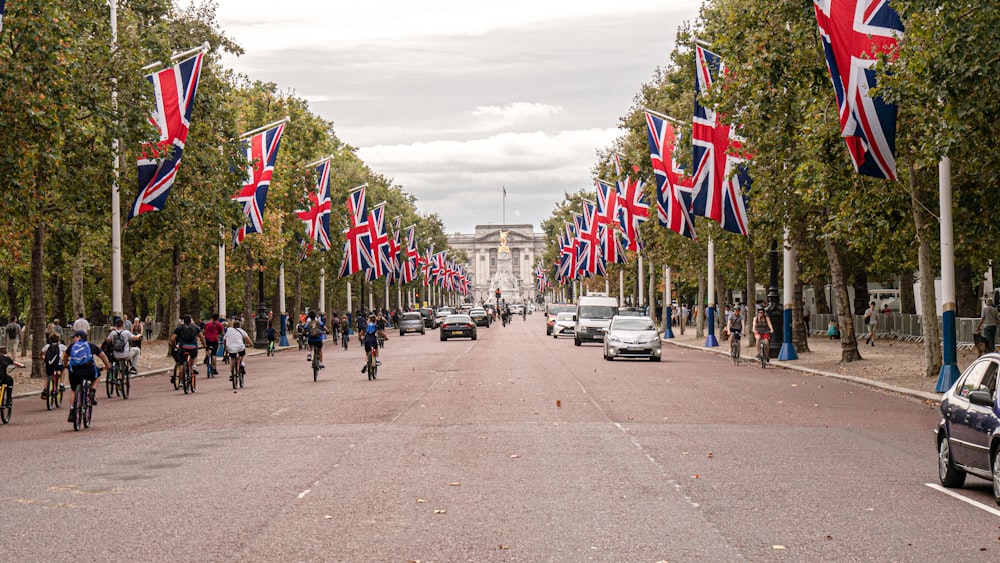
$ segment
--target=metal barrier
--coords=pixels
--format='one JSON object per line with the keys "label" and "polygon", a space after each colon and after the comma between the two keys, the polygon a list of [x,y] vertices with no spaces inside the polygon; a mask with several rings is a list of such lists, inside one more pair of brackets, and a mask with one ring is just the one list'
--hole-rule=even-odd
{"label": "metal barrier", "polygon": [[[910,342],[923,342],[922,321],[919,315],[902,314],[896,313],[884,314],[880,313],[877,317],[877,324],[876,333],[879,338],[890,338]],[[962,349],[972,349],[974,341],[973,337],[979,318],[956,318],[956,338],[958,347]],[[839,315],[823,314],[812,314],[810,320],[810,333],[826,335],[828,330],[829,323],[832,319],[839,325]],[[851,315],[855,334],[861,335],[867,333],[867,327],[864,323],[864,315]],[[937,317],[940,334],[943,330],[941,317]]]}

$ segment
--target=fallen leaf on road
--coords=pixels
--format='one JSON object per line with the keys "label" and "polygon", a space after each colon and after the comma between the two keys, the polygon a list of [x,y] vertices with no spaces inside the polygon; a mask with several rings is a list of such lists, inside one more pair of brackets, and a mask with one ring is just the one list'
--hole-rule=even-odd
{"label": "fallen leaf on road", "polygon": [[561,400],[557,400],[556,403],[557,408],[560,408],[561,406]]}
{"label": "fallen leaf on road", "polygon": [[710,459],[714,458],[714,454],[710,452],[707,455],[708,458]]}
{"label": "fallen leaf on road", "polygon": [[436,509],[435,511],[434,509],[434,514],[445,514],[446,512],[445,510],[441,509]]}
{"label": "fallen leaf on road", "polygon": [[777,550],[785,550],[786,548],[785,546],[781,545],[774,545],[773,544],[772,549]]}
{"label": "fallen leaf on road", "polygon": [[333,516],[329,515],[325,515],[324,518],[325,519],[333,519]]}
{"label": "fallen leaf on road", "polygon": [[513,454],[509,457],[514,458],[519,458],[522,457],[518,454]]}
{"label": "fallen leaf on road", "polygon": [[696,474],[691,477],[693,479],[700,479],[700,474]]}
{"label": "fallen leaf on road", "polygon": [[831,540],[833,539],[831,535],[827,535],[826,538],[827,540]]}
{"label": "fallen leaf on road", "polygon": [[414,500],[416,501],[414,502],[419,503],[426,503],[427,501],[421,498],[418,498]]}
{"label": "fallen leaf on road", "polygon": [[502,544],[498,544],[498,550],[504,550],[509,549],[509,547]]}
{"label": "fallen leaf on road", "polygon": [[461,482],[450,482],[449,485],[454,487],[461,486]]}

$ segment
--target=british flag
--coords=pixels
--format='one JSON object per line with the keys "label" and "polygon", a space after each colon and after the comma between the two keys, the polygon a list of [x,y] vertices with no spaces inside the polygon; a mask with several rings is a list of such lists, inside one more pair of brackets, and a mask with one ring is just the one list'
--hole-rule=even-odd
{"label": "british flag", "polygon": [[543,293],[548,288],[550,284],[547,273],[543,267],[541,259],[536,266],[535,270],[536,288],[538,293]]}
{"label": "british flag", "polygon": [[241,243],[246,234],[263,233],[263,217],[268,189],[272,178],[285,123],[284,120],[275,126],[255,134],[242,141],[246,157],[247,167],[247,175],[240,190],[230,198],[243,204],[244,225],[238,228],[240,233],[238,237]]}
{"label": "british flag", "polygon": [[433,257],[434,253],[433,250],[434,246],[433,241],[426,250],[424,255],[420,260],[420,267],[423,279],[421,284],[425,287],[429,286],[431,281]]}
{"label": "british flag", "polygon": [[606,275],[606,267],[602,251],[601,238],[601,228],[597,224],[596,217],[597,208],[595,203],[585,200],[582,202],[583,208],[583,213],[575,216],[579,241],[578,252],[578,266],[581,273],[586,277],[601,276]]}
{"label": "british flag", "polygon": [[878,54],[893,52],[904,32],[900,17],[887,0],[813,0],[825,56],[838,103],[841,135],[845,138],[856,172],[877,178],[896,179],[896,164],[894,159],[897,109],[896,104],[888,104],[880,97],[872,98],[868,91],[876,86],[876,77],[872,68]]}
{"label": "british flag", "polygon": [[625,255],[618,227],[618,220],[619,208],[617,191],[614,186],[598,179],[596,183],[597,203],[597,213],[596,218],[599,228],[602,228],[601,243],[602,250],[606,263],[625,263]]}
{"label": "british flag", "polygon": [[579,240],[576,234],[574,225],[570,223],[565,223],[565,234],[560,239],[560,257],[559,276],[562,283],[566,283],[579,277],[578,266],[578,252]]}
{"label": "british flag", "polygon": [[371,252],[371,248],[366,201],[365,186],[351,190],[346,201],[349,225],[344,231],[345,241],[343,259],[338,276],[343,277],[370,268],[373,262]]}
{"label": "british flag", "polygon": [[329,189],[331,161],[327,160],[316,167],[317,180],[316,191],[307,193],[305,199],[307,209],[296,211],[297,217],[304,222],[307,238],[311,241],[315,241],[321,250],[325,251],[330,250],[331,246],[329,235],[329,227],[331,204]]}
{"label": "british flag", "polygon": [[401,274],[402,283],[408,284],[414,281],[416,274],[419,261],[419,254],[416,243],[415,225],[411,225],[407,230],[407,244],[405,252],[405,259],[402,263]]}
{"label": "british flag", "polygon": [[3,20],[4,10],[5,0],[0,0],[0,32],[2,32],[3,26]]}
{"label": "british flag", "polygon": [[743,143],[736,133],[738,127],[720,123],[720,117],[715,110],[702,104],[702,99],[711,89],[714,78],[725,71],[720,57],[699,45],[696,49],[696,71],[694,113],[692,124],[693,161],[695,169],[691,210],[694,214],[709,218],[721,224],[724,230],[746,235],[748,222],[745,197],[750,188],[750,181],[744,162],[747,158],[739,152]]}
{"label": "british flag", "polygon": [[203,62],[204,50],[172,66],[145,76],[154,87],[155,107],[149,121],[158,129],[160,137],[157,143],[145,143],[137,160],[138,172],[138,192],[126,218],[126,227],[133,218],[148,212],[160,211],[164,206],[174,183],[189,130],[192,111]]}
{"label": "british flag", "polygon": [[307,238],[299,238],[300,251],[297,260],[298,263],[302,263],[311,253],[314,247],[311,240]]}
{"label": "british flag", "polygon": [[368,225],[370,249],[372,260],[371,264],[365,271],[367,281],[373,281],[387,274],[392,265],[389,259],[389,239],[387,235],[385,223],[385,201],[374,207],[369,214]]}
{"label": "british flag", "polygon": [[389,258],[391,266],[387,273],[387,281],[390,283],[399,283],[401,276],[401,262],[400,258],[401,244],[401,216],[396,216],[393,223],[392,235],[389,239]]}
{"label": "british flag", "polygon": [[692,186],[692,179],[684,174],[673,157],[676,141],[674,127],[666,120],[647,112],[646,117],[648,140],[651,162],[657,186],[657,199],[658,219],[660,224],[688,238],[696,239],[693,217],[690,213]]}
{"label": "british flag", "polygon": [[627,244],[626,249],[637,253],[643,246],[639,230],[639,225],[649,219],[649,204],[643,192],[643,183],[639,180],[632,180],[628,175],[626,178],[618,184],[619,224],[623,232]]}

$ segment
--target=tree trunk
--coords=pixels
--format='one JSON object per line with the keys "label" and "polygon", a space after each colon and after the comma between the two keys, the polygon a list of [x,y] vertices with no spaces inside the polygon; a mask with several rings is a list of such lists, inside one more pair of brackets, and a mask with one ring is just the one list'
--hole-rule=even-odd
{"label": "tree trunk", "polygon": [[12,273],[8,273],[7,282],[7,294],[9,306],[9,316],[19,316],[19,308],[16,279]]}
{"label": "tree trunk", "polygon": [[66,301],[65,288],[65,279],[62,272],[53,273],[53,319],[59,319],[61,324],[65,325],[67,320],[72,320],[66,314],[66,310],[65,305]]}
{"label": "tree trunk", "polygon": [[857,361],[862,359],[858,350],[847,288],[847,282],[841,261],[839,251],[833,242],[828,238],[824,238],[824,245],[828,259],[837,301],[838,318],[840,326],[842,355],[841,362],[850,362]]}
{"label": "tree trunk", "polygon": [[80,248],[73,261],[72,284],[71,292],[72,306],[72,318],[67,320],[71,322],[85,314],[85,310],[83,292],[83,275],[84,259],[82,247]]}
{"label": "tree trunk", "polygon": [[929,222],[923,207],[919,203],[919,192],[918,171],[915,166],[911,171],[909,184],[913,217],[918,244],[918,255],[921,301],[920,317],[925,361],[925,377],[937,377],[943,362],[942,353],[941,338],[936,309],[935,282],[935,271],[932,261],[932,254],[929,238],[930,233]]}
{"label": "tree trunk", "polygon": [[[44,271],[44,257],[45,221],[39,221],[34,230],[33,234],[30,279],[31,294],[30,299],[30,317],[28,325],[30,337],[31,357],[36,360],[42,357],[42,349],[44,341],[46,321]],[[41,378],[45,376],[43,361],[32,361],[31,378]],[[22,356],[26,355],[29,342],[27,336],[22,336]]]}
{"label": "tree trunk", "polygon": [[244,272],[244,295],[243,314],[246,321],[244,329],[252,340],[256,340],[256,323],[253,322],[252,315],[258,310],[257,298],[257,294],[254,287],[254,274],[258,270],[249,246],[244,245],[246,260],[246,266]]}
{"label": "tree trunk", "polygon": [[135,317],[138,313],[136,307],[135,300],[131,288],[132,284],[137,280],[132,279],[131,274],[130,262],[123,259],[122,268],[122,297],[123,313]]}
{"label": "tree trunk", "polygon": [[901,313],[906,314],[916,314],[916,309],[913,288],[913,276],[909,272],[900,276],[899,282],[900,292],[900,301]]}
{"label": "tree trunk", "polygon": [[863,315],[869,306],[868,277],[868,273],[864,264],[859,266],[858,270],[854,273],[854,297],[853,310],[855,315]]}
{"label": "tree trunk", "polygon": [[956,311],[957,317],[980,317],[982,304],[980,300],[982,293],[983,279],[981,274],[974,273],[969,265],[965,263],[957,263],[955,267]]}
{"label": "tree trunk", "polygon": [[182,253],[180,246],[176,245],[172,249],[172,257],[171,278],[169,291],[164,318],[162,319],[161,326],[160,338],[168,339],[181,318],[180,294]]}
{"label": "tree trunk", "polygon": [[302,306],[302,276],[301,267],[297,267],[295,273],[295,305],[293,311],[293,315],[297,320],[297,315],[303,311]]}
{"label": "tree trunk", "polygon": [[812,285],[816,308],[815,314],[829,314],[831,311],[829,303],[827,300],[826,289],[822,279],[815,279]]}
{"label": "tree trunk", "polygon": [[793,281],[792,294],[792,342],[797,352],[809,352],[808,341],[808,336],[803,316],[803,285],[800,279],[799,264],[799,247],[797,239],[791,239],[789,251],[791,255],[791,277]]}

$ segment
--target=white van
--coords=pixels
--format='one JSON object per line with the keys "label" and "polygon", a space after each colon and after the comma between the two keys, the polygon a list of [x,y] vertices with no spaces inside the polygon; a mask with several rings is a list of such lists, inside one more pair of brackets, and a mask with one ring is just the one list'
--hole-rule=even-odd
{"label": "white van", "polygon": [[578,299],[576,317],[574,343],[577,347],[585,340],[603,343],[605,331],[609,326],[612,318],[618,314],[618,300],[612,297],[602,296],[583,296]]}

